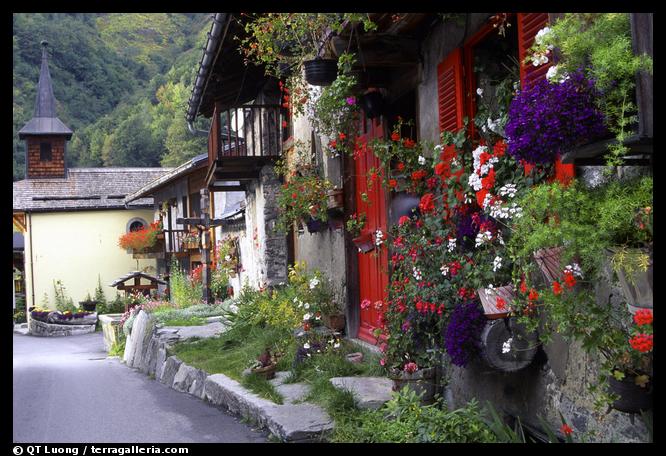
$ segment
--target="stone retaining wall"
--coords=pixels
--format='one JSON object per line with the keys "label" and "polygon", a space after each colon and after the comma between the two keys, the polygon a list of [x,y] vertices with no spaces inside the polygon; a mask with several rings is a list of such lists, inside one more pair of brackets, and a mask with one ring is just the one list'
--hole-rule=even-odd
{"label": "stone retaining wall", "polygon": [[67,325],[45,323],[34,318],[30,318],[29,327],[29,334],[34,336],[43,337],[55,337],[79,335],[91,333],[95,331],[96,324],[84,325],[75,325],[71,324]]}
{"label": "stone retaining wall", "polygon": [[175,356],[168,356],[168,351],[176,342],[192,338],[204,338],[217,336],[225,331],[225,326],[218,321],[197,327],[157,327],[154,320],[146,312],[140,311],[135,318],[131,333],[127,338],[123,360],[129,367],[135,368],[162,383],[178,391],[190,394],[245,418],[257,425],[267,429],[283,441],[298,442],[306,442],[319,441],[333,429],[334,424],[331,418],[319,406],[307,403],[278,405],[247,390],[238,382],[222,374],[210,375],[204,371],[185,364]]}

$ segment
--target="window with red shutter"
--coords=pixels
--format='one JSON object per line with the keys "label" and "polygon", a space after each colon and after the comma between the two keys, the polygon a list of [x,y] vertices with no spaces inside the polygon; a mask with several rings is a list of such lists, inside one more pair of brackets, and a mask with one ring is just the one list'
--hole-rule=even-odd
{"label": "window with red shutter", "polygon": [[[533,45],[536,34],[548,24],[548,13],[519,13],[517,16],[518,34],[518,41],[520,68],[521,86],[524,88],[545,77],[548,70],[552,63],[552,60],[545,64],[537,66],[525,61],[529,48]],[[574,166],[571,164],[563,164],[559,158],[555,163],[555,179],[563,183],[569,182],[574,176]],[[529,167],[526,167],[526,171],[529,172]]]}
{"label": "window with red shutter", "polygon": [[438,65],[438,92],[439,122],[440,132],[446,131],[455,132],[462,128],[463,124],[463,103],[462,54],[460,49],[456,49],[450,53],[448,57]]}

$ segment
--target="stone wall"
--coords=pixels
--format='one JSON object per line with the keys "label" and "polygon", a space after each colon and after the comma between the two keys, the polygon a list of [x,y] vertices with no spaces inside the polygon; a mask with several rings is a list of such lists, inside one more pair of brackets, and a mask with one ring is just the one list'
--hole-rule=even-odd
{"label": "stone wall", "polygon": [[81,335],[91,333],[95,331],[96,324],[77,325],[71,324],[57,324],[45,323],[34,318],[29,318],[29,334],[33,336],[44,337],[55,337]]}

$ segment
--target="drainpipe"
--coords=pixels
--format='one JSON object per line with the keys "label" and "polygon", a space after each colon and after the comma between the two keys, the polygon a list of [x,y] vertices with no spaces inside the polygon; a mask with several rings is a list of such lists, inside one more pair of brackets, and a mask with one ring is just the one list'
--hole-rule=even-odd
{"label": "drainpipe", "polygon": [[[28,228],[27,232],[29,232],[30,236],[30,260],[31,282],[32,306],[36,308],[35,298],[34,275],[34,270],[33,266],[34,262],[33,241],[32,243],[33,237],[33,232],[32,225],[31,214],[32,213],[28,212]],[[29,316],[28,307],[26,304],[26,316]]]}
{"label": "drainpipe", "polygon": [[208,34],[208,39],[200,65],[199,71],[196,78],[187,115],[187,124],[189,132],[194,135],[208,135],[208,131],[198,130],[193,126],[193,122],[196,117],[201,102],[202,96],[206,89],[212,66],[217,57],[215,50],[219,42],[226,34],[229,24],[228,17],[229,13],[216,13],[213,19],[213,24],[211,30]]}

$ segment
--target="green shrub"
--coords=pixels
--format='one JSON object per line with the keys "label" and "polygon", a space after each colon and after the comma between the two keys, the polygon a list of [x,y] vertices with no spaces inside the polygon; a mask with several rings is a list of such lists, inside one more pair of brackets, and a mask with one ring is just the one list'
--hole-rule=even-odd
{"label": "green shrub", "polygon": [[175,259],[172,262],[170,274],[169,285],[171,301],[179,307],[184,308],[200,303],[202,299],[202,285],[199,283],[193,283],[185,272],[180,267],[178,263]]}
{"label": "green shrub", "polygon": [[481,443],[496,442],[496,437],[484,420],[477,403],[473,400],[464,407],[450,412],[442,400],[431,405],[423,406],[415,392],[405,389],[394,394],[393,398],[378,410],[358,413],[349,413],[339,417],[336,421],[336,428],[333,440],[337,442],[382,443]]}
{"label": "green shrub", "polygon": [[62,312],[70,311],[72,312],[76,312],[77,308],[74,304],[72,298],[66,295],[66,289],[63,283],[59,280],[54,280],[54,289],[55,303],[56,309]]}
{"label": "green shrub", "polygon": [[26,313],[24,309],[17,306],[17,307],[14,312],[13,317],[14,322],[17,324],[25,323],[27,321],[26,317]]}

